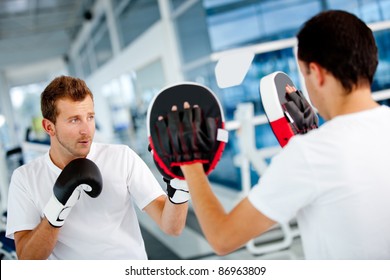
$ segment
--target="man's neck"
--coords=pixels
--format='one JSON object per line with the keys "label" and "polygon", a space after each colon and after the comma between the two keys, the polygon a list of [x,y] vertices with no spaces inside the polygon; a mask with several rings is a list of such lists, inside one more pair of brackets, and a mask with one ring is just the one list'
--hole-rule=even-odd
{"label": "man's neck", "polygon": [[50,148],[49,153],[50,158],[54,165],[55,165],[62,170],[68,163],[76,158],[75,156],[69,153],[55,143],[58,143],[52,140]]}
{"label": "man's neck", "polygon": [[53,147],[51,147],[49,151],[49,155],[51,160],[55,166],[56,166],[62,170],[70,161],[68,160],[66,160],[60,156],[58,156],[58,155]]}
{"label": "man's neck", "polygon": [[335,98],[331,108],[329,110],[329,115],[331,119],[337,116],[355,113],[372,109],[376,108],[380,105],[372,99],[371,91],[370,88],[362,87],[363,88],[358,88],[349,93],[345,94],[341,94],[336,98]]}

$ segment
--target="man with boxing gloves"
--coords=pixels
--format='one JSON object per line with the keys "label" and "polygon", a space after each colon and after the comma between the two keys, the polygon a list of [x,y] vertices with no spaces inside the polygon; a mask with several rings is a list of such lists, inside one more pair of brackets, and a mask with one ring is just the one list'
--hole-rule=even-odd
{"label": "man with boxing gloves", "polygon": [[[263,233],[276,223],[288,223],[292,218],[297,217],[306,259],[390,259],[390,178],[387,174],[390,163],[390,109],[375,102],[371,95],[371,85],[378,61],[376,44],[371,30],[358,17],[343,11],[325,11],[307,21],[298,34],[298,62],[306,84],[311,102],[326,121],[322,126],[303,135],[295,135],[273,159],[267,170],[250,192],[230,213],[226,213],[211,189],[202,164],[185,161],[185,157],[173,157],[182,160],[171,164],[180,166],[188,185],[194,209],[206,238],[218,254],[226,254],[242,246],[247,242]],[[297,104],[302,114],[294,114],[298,119],[305,116],[305,107]],[[286,86],[286,94],[294,94],[295,89]],[[186,104],[186,110],[192,110],[193,104]],[[291,96],[292,100],[301,98],[298,94]],[[187,142],[183,134],[178,140]],[[301,119],[298,123],[305,124]],[[307,114],[311,119],[313,114]]]}
{"label": "man with boxing gloves", "polygon": [[94,143],[95,119],[93,96],[85,82],[77,78],[62,76],[54,79],[41,94],[42,125],[50,137],[51,143],[49,152],[20,167],[14,171],[11,181],[8,200],[8,215],[6,236],[15,239],[16,251],[19,259],[148,259],[135,210],[135,206],[148,214],[166,234],[178,235],[184,228],[188,205],[188,197],[183,197],[175,203],[171,202],[149,169],[139,156],[127,146]]}

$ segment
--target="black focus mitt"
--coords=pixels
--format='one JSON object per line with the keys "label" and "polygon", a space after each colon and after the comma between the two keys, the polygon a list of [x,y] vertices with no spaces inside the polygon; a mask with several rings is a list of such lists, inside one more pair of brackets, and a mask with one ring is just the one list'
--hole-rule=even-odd
{"label": "black focus mitt", "polygon": [[269,121],[271,127],[278,141],[282,147],[286,145],[290,139],[292,137],[297,134],[304,134],[313,129],[318,128],[318,118],[313,108],[309,103],[301,92],[297,90],[290,92],[286,92],[286,86],[288,85],[293,88],[296,88],[290,78],[284,73],[279,71],[270,74],[262,78],[260,82],[260,94],[265,113]]}
{"label": "black focus mitt", "polygon": [[[154,161],[158,169],[164,178],[173,179],[185,179],[179,166],[198,162],[202,163],[206,174],[208,174],[214,169],[222,155],[229,134],[224,129],[224,117],[222,109],[218,100],[212,92],[207,88],[198,84],[192,83],[183,83],[163,89],[154,99],[151,103],[148,110],[147,117],[149,143],[152,150]],[[186,101],[189,105],[188,108],[183,108]],[[176,106],[177,110],[172,110],[172,106]]]}

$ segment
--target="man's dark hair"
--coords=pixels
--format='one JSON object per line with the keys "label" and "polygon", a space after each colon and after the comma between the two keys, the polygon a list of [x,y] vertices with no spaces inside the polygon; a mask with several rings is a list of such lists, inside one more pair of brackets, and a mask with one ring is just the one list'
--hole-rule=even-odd
{"label": "man's dark hair", "polygon": [[331,10],[320,13],[307,21],[297,35],[298,41],[298,58],[306,63],[315,62],[319,64],[334,75],[341,83],[345,89],[349,92],[356,86],[366,83],[372,84],[374,74],[376,70],[378,62],[377,48],[373,34],[369,27],[361,20],[354,15],[344,11],[335,10]]}
{"label": "man's dark hair", "polygon": [[84,81],[78,78],[67,76],[61,76],[54,79],[44,90],[41,94],[41,106],[42,116],[47,119],[54,123],[56,122],[56,118],[58,114],[56,103],[59,99],[69,99],[73,101],[80,101],[84,100],[86,96],[90,96],[93,101],[93,95],[92,93]]}

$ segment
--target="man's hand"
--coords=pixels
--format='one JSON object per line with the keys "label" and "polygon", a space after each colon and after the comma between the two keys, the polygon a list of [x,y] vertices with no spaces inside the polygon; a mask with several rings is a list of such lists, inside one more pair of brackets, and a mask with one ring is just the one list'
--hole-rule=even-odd
{"label": "man's hand", "polygon": [[287,102],[282,105],[286,115],[288,115],[288,119],[291,121],[292,125],[295,129],[297,134],[303,134],[313,129],[318,128],[318,119],[316,114],[311,106],[308,102],[303,95],[301,91],[297,90],[294,86],[286,85],[286,96]]}

